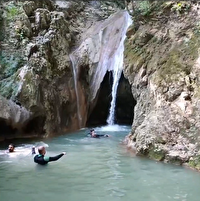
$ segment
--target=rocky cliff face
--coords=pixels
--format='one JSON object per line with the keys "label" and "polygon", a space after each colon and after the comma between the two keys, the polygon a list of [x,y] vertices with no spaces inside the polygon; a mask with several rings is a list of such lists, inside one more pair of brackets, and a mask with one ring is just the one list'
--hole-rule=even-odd
{"label": "rocky cliff face", "polygon": [[198,3],[184,2],[180,3],[174,2],[168,2],[159,4],[153,3],[146,14],[141,17],[129,30],[127,34],[128,38],[126,42],[125,61],[125,66],[124,73],[132,87],[132,93],[137,102],[134,112],[134,120],[132,126],[132,132],[126,137],[125,142],[139,154],[146,155],[156,160],[170,162],[178,164],[185,164],[200,169],[200,129],[199,125],[200,101],[199,87],[200,59],[199,48],[200,46],[199,7]]}
{"label": "rocky cliff face", "polygon": [[0,106],[1,110],[0,117],[0,124],[2,136],[1,134],[0,139],[1,140],[7,137],[20,137],[22,133],[22,130],[23,126],[27,124],[27,118],[28,120],[31,116],[31,113],[28,111],[22,106],[18,105],[12,101],[10,100],[5,99],[4,97],[0,96]]}
{"label": "rocky cliff face", "polygon": [[[12,134],[21,133],[28,135],[36,134],[42,136],[47,136],[75,130],[85,126],[88,116],[95,104],[98,94],[98,90],[108,68],[104,68],[103,74],[97,76],[96,68],[103,60],[102,54],[105,50],[104,44],[113,36],[112,44],[116,43],[110,50],[110,56],[107,54],[107,60],[114,55],[121,38],[121,27],[123,27],[126,16],[123,11],[106,20],[109,16],[120,10],[115,3],[108,3],[92,1],[87,2],[59,1],[41,0],[43,1],[6,1],[1,4],[1,20],[0,29],[1,49],[0,54],[1,58],[0,65],[0,92],[3,97],[7,105],[6,111],[1,110],[1,122],[6,125],[4,130],[12,130]],[[13,114],[12,118],[6,117],[6,112],[13,109],[10,104],[15,108],[22,106],[29,115],[24,115],[27,117],[16,122],[14,116],[19,114],[12,111],[9,115]]]}
{"label": "rocky cliff face", "polygon": [[[116,55],[121,38],[127,24],[127,13],[119,10],[115,3],[107,3],[96,1],[83,2],[42,0],[44,1],[11,1],[1,4],[0,37],[1,44],[0,55],[0,108],[0,124],[2,138],[23,135],[32,135],[47,136],[75,130],[85,126],[91,115],[95,123],[99,123],[98,116],[91,111],[102,111],[99,106],[103,104],[99,98],[104,97],[108,93],[108,71],[113,69],[112,62]],[[127,115],[134,117],[131,133],[126,137],[125,142],[139,154],[145,155],[156,160],[188,165],[200,170],[200,126],[199,122],[200,102],[199,84],[200,64],[199,47],[200,43],[199,8],[198,3],[190,2],[156,2],[150,3],[145,1],[128,4],[128,9],[133,15],[134,22],[127,32],[127,36],[125,52],[124,76],[128,79],[134,100],[130,95],[127,82],[121,83],[118,95],[129,101],[125,105],[135,111]],[[126,109],[120,111],[118,107],[118,113],[126,118]],[[118,101],[118,105],[123,105],[122,101]],[[103,119],[107,113],[101,113]],[[137,9],[136,3],[142,7]],[[127,90],[128,97],[123,91]],[[108,109],[107,102],[104,107]]]}

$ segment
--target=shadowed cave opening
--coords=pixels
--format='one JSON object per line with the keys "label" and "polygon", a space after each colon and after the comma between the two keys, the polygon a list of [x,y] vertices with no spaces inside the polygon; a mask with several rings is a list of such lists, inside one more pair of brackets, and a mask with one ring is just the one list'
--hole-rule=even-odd
{"label": "shadowed cave opening", "polygon": [[43,134],[45,133],[44,126],[44,125],[46,118],[45,116],[37,116],[30,120],[29,121],[26,125],[27,126],[24,126],[23,130],[22,130],[25,135],[28,134],[34,133],[35,134]]}
{"label": "shadowed cave opening", "polygon": [[5,140],[7,139],[11,139],[16,136],[14,135],[18,135],[21,137],[27,137],[33,134],[39,135],[45,133],[44,128],[44,123],[46,118],[41,116],[37,117],[36,117],[30,120],[25,124],[20,126],[21,125],[15,125],[18,127],[13,127],[11,123],[4,119],[0,118],[0,136],[4,138]]}
{"label": "shadowed cave opening", "polygon": [[[136,104],[136,100],[132,97],[131,87],[128,81],[124,76],[122,72],[117,91],[116,103],[115,112],[115,122],[116,124],[125,125],[131,125],[133,121],[134,115],[134,108]],[[98,98],[96,104],[94,108],[90,114],[88,119],[87,124],[88,127],[101,125],[106,125],[110,107],[110,105],[112,98],[112,85],[113,81],[112,72],[107,72],[101,84],[100,89],[98,93]]]}
{"label": "shadowed cave opening", "polygon": [[6,136],[10,137],[8,136],[13,135],[17,133],[17,129],[12,127],[12,126],[8,124],[10,123],[5,120],[6,119],[0,118],[0,133],[2,136]]}

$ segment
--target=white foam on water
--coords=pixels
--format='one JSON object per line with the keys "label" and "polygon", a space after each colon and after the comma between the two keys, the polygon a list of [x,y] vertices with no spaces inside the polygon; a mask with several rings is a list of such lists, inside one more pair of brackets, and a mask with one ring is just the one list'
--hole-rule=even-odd
{"label": "white foam on water", "polygon": [[100,127],[95,128],[96,131],[105,131],[109,132],[118,131],[130,131],[131,130],[130,126],[123,126],[116,124],[112,125],[108,125]]}
{"label": "white foam on water", "polygon": [[0,161],[0,164],[7,163],[12,163],[12,161]]}
{"label": "white foam on water", "polygon": [[48,147],[50,146],[42,141],[39,142],[34,145],[38,147],[41,146]]}
{"label": "white foam on water", "polygon": [[36,154],[37,152],[37,147],[41,146],[48,147],[49,147],[48,144],[45,143],[41,141],[42,142],[39,142],[35,144],[26,144],[19,146],[15,147],[15,148],[14,152],[10,153],[6,150],[0,150],[0,156],[8,156],[10,158],[18,158],[25,157],[30,155],[31,157],[32,153],[32,147],[35,147],[36,149]]}

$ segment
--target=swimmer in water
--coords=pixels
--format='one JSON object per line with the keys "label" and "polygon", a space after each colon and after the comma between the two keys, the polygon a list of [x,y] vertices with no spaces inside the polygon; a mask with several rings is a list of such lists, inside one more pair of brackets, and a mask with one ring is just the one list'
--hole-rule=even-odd
{"label": "swimmer in water", "polygon": [[94,129],[91,129],[89,135],[90,133],[90,137],[95,138],[106,137],[110,137],[110,136],[106,134],[107,135],[102,135],[96,134]]}
{"label": "swimmer in water", "polygon": [[36,154],[34,145],[32,148],[32,155]]}
{"label": "swimmer in water", "polygon": [[8,149],[7,153],[8,152],[10,153],[14,152],[15,147],[14,144],[9,144]]}
{"label": "swimmer in water", "polygon": [[[11,143],[12,144],[9,144],[8,148],[5,152],[5,154],[7,154],[14,153],[11,155],[14,155],[18,154],[16,155],[22,154],[23,155],[27,153],[28,154],[30,154],[30,151],[26,152],[28,151],[25,149],[22,150],[22,149],[15,150],[15,145]],[[35,147],[34,145],[31,149],[32,156],[33,155],[35,155],[36,154]]]}
{"label": "swimmer in water", "polygon": [[48,164],[48,162],[56,161],[62,157],[62,156],[66,154],[66,152],[62,152],[62,153],[56,156],[52,157],[47,157],[45,156],[46,152],[46,150],[44,146],[40,146],[38,149],[39,154],[34,157],[34,162],[40,164],[40,165],[44,165]]}

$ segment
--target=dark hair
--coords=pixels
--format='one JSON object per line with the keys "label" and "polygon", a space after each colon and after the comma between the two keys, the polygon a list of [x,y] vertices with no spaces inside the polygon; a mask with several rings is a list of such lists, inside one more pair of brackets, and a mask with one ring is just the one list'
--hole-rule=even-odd
{"label": "dark hair", "polygon": [[10,143],[9,146],[13,146],[11,147],[15,148],[15,145],[12,143]]}
{"label": "dark hair", "polygon": [[94,131],[93,127],[91,130],[90,128],[90,132]]}
{"label": "dark hair", "polygon": [[39,154],[42,154],[44,147],[45,146],[41,146],[37,148],[39,149],[38,150]]}

